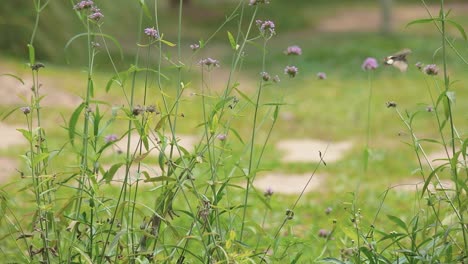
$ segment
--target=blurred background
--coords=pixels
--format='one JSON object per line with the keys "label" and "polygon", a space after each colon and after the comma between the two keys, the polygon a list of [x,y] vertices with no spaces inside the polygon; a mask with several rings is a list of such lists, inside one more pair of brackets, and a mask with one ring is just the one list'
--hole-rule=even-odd
{"label": "blurred background", "polygon": [[[303,0],[277,1],[273,0],[269,6],[260,9],[259,18],[267,18],[276,21],[279,40],[273,41],[283,46],[289,42],[300,44],[306,50],[311,47],[305,55],[314,54],[314,59],[322,59],[326,56],[340,64],[340,56],[330,56],[330,52],[339,54],[345,52],[348,47],[347,42],[356,41],[367,45],[355,45],[354,49],[355,53],[366,53],[370,55],[384,46],[388,47],[390,52],[401,47],[404,38],[419,36],[426,38],[437,34],[431,27],[417,27],[405,28],[406,24],[414,19],[427,18],[428,14],[419,0]],[[73,13],[71,1],[60,1],[52,0],[42,13],[39,24],[39,29],[35,43],[37,54],[41,60],[61,64],[66,64],[65,58],[70,59],[72,65],[81,65],[84,45],[74,44],[65,55],[64,46],[75,35],[83,32],[83,26]],[[26,44],[29,40],[35,19],[33,1],[20,0],[22,1],[4,1],[0,8],[0,55],[24,59],[27,53]],[[205,39],[215,31],[237,4],[238,0],[185,0],[183,28],[183,41],[188,44]],[[102,28],[103,32],[116,38],[122,46],[124,53],[123,61],[131,60],[137,49],[136,42],[139,8],[138,1],[117,0],[113,1],[96,1],[105,16]],[[158,2],[160,28],[166,39],[175,40],[177,32],[178,0],[163,0]],[[462,25],[468,23],[466,1],[446,0],[447,7],[452,9],[451,17]],[[318,58],[312,49],[316,49],[320,43],[341,42],[345,45],[333,45],[334,50],[326,52],[319,51],[322,55]],[[437,15],[439,1],[427,0],[430,11]],[[216,35],[214,41],[226,41],[225,33]],[[234,30],[236,21],[226,24],[224,30]],[[145,15],[145,23],[150,27],[156,23]],[[149,11],[153,11],[152,1],[148,1]]]}

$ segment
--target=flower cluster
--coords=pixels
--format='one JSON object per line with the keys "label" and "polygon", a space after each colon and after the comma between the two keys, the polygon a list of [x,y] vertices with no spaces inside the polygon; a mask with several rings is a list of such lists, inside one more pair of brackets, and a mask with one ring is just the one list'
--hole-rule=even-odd
{"label": "flower cluster", "polygon": [[155,39],[159,39],[159,34],[157,30],[152,27],[150,28],[148,28],[144,29],[144,34],[151,38]]}
{"label": "flower cluster", "polygon": [[298,72],[298,68],[295,66],[286,66],[284,70],[284,73],[288,75],[292,78],[296,76]]}
{"label": "flower cluster", "polygon": [[256,24],[260,31],[263,36],[267,37],[271,37],[276,34],[275,30],[275,26],[274,22],[269,20],[265,21],[260,20],[256,20]]}
{"label": "flower cluster", "polygon": [[74,6],[74,9],[78,11],[83,11],[81,10],[89,9],[91,10],[91,14],[88,17],[88,18],[97,22],[98,21],[104,17],[99,8],[96,7],[93,1],[88,0],[86,1],[81,1]]}
{"label": "flower cluster", "polygon": [[106,143],[110,143],[118,140],[118,136],[114,134],[108,134],[110,135],[106,135],[104,138],[104,140]]}
{"label": "flower cluster", "polygon": [[263,80],[264,81],[266,82],[270,80],[270,75],[266,72],[261,72],[260,74]]}
{"label": "flower cluster", "polygon": [[264,4],[268,4],[271,2],[268,0],[249,0],[249,5],[250,5],[253,6],[251,5]]}
{"label": "flower cluster", "polygon": [[428,64],[430,65],[426,65],[423,69],[423,72],[428,75],[437,75],[439,71],[438,67],[434,64]]}
{"label": "flower cluster", "polygon": [[144,112],[153,113],[159,114],[159,113],[154,105],[144,106],[136,105],[138,106],[134,106],[132,110],[132,114],[135,116],[137,116],[144,113]]}
{"label": "flower cluster", "polygon": [[286,49],[285,54],[289,56],[290,55],[302,55],[302,50],[299,46],[295,45],[291,46],[290,46]]}
{"label": "flower cluster", "polygon": [[362,69],[366,71],[370,70],[374,70],[378,67],[378,63],[376,59],[371,57],[367,57],[369,58],[366,58],[361,67]]}
{"label": "flower cluster", "polygon": [[327,77],[326,73],[322,72],[318,72],[317,74],[317,78],[321,80],[327,79]]}
{"label": "flower cluster", "polygon": [[189,46],[190,48],[191,49],[194,51],[199,49],[200,48],[199,44],[192,44]]}
{"label": "flower cluster", "polygon": [[265,190],[264,195],[264,196],[268,198],[269,197],[271,197],[274,193],[271,187],[269,187]]}
{"label": "flower cluster", "polygon": [[24,106],[26,107],[21,107],[20,110],[26,115],[27,115],[31,112],[31,108],[28,106]]}
{"label": "flower cluster", "polygon": [[104,16],[101,12],[97,11],[99,12],[92,13],[92,14],[88,16],[88,18],[95,21],[99,21],[100,19],[104,17]]}
{"label": "flower cluster", "polygon": [[89,0],[87,1],[81,1],[74,6],[74,9],[78,11],[81,11],[82,10],[91,8],[94,4],[94,2]]}
{"label": "flower cluster", "polygon": [[220,65],[218,60],[210,58],[204,58],[206,59],[202,59],[197,63],[202,66],[207,66],[209,68],[215,67],[219,67]]}

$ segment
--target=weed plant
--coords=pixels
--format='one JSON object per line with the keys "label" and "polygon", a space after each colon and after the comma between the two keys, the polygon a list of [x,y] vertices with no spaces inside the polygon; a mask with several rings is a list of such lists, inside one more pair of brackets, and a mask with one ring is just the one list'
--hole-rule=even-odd
{"label": "weed plant", "polygon": [[[359,206],[367,199],[359,194],[359,188],[350,191],[350,200],[343,203],[344,217],[331,221],[331,229],[321,229],[313,239],[295,237],[286,223],[295,219],[295,209],[303,197],[304,191],[279,213],[272,206],[273,190],[257,190],[254,185],[257,173],[262,170],[262,161],[281,109],[285,105],[284,91],[274,98],[265,97],[264,89],[275,89],[282,75],[282,81],[292,85],[295,77],[302,72],[294,63],[296,56],[302,54],[301,48],[292,45],[284,52],[292,59],[281,74],[270,68],[268,47],[277,34],[274,21],[258,16],[260,9],[268,8],[269,0],[240,0],[213,34],[187,47],[182,46],[184,6],[181,0],[178,9],[177,39],[166,39],[164,32],[175,29],[161,27],[158,20],[160,2],[139,1],[137,52],[132,65],[120,70],[110,52],[110,45],[120,46],[115,38],[102,31],[106,10],[100,10],[98,1],[71,1],[70,13],[74,12],[81,22],[84,32],[71,38],[66,47],[86,42],[87,77],[83,82],[82,102],[68,118],[64,116],[62,126],[69,138],[57,148],[51,149],[48,143],[54,140],[42,126],[41,72],[48,69],[36,59],[34,44],[42,12],[50,1],[34,0],[36,19],[28,47],[32,84],[28,105],[4,114],[5,119],[14,111],[22,111],[27,129],[18,129],[29,142],[29,147],[21,157],[25,163],[19,192],[32,199],[20,203],[4,188],[1,193],[1,254],[16,263],[306,263],[320,262],[341,263],[463,263],[467,261],[467,150],[468,140],[464,132],[457,129],[453,108],[455,98],[446,60],[448,49],[453,49],[464,64],[465,59],[446,35],[447,25],[455,26],[466,40],[464,29],[449,18],[441,0],[439,15],[410,23],[432,23],[440,33],[441,47],[435,54],[433,63],[426,65],[419,64],[433,105],[427,109],[438,125],[439,138],[424,138],[414,125],[421,113],[401,110],[396,102],[390,101],[387,106],[399,117],[411,138],[408,145],[414,149],[419,166],[418,170],[423,186],[414,199],[415,213],[409,220],[396,215],[381,216],[390,188],[379,197],[380,205],[368,222]],[[249,46],[262,55],[257,67],[256,91],[240,90],[239,76]],[[369,74],[369,94],[366,145],[363,159],[363,174],[367,174],[371,155],[372,87],[376,82],[372,73],[378,66],[377,61],[371,57],[362,66]],[[101,88],[95,84],[95,69],[97,57],[106,59],[115,71],[106,86]],[[230,59],[216,59],[209,55],[212,37],[223,34],[232,54]],[[187,118],[196,118],[197,126],[192,129],[198,140],[192,149],[182,146],[180,127]],[[440,165],[434,166],[424,150],[429,143],[443,147],[447,156]],[[126,104],[117,106],[96,98],[96,89],[122,97]],[[325,151],[310,177],[308,184],[320,167],[327,164]],[[239,120],[248,124],[249,132],[247,136],[235,126]],[[219,86],[219,71],[228,72],[223,87]],[[197,99],[198,105],[187,103],[187,95]],[[199,107],[201,116],[192,115],[191,107]],[[235,30],[226,31],[226,24],[236,24]],[[199,76],[199,82],[189,81],[195,74]],[[443,178],[448,178],[451,184],[448,188]],[[326,73],[319,73],[318,78],[325,79]],[[434,64],[441,57],[441,66]],[[113,156],[112,163],[108,163],[109,155]],[[55,164],[65,159],[67,164]],[[185,54],[189,47],[192,55]],[[25,205],[24,211],[17,208]]]}

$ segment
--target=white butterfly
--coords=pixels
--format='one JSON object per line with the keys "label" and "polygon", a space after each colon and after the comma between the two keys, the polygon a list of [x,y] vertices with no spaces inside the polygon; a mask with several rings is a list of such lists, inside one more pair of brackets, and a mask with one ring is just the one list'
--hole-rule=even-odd
{"label": "white butterfly", "polygon": [[403,49],[403,50],[393,55],[389,56],[384,59],[384,64],[387,65],[392,65],[397,68],[402,72],[404,72],[407,70],[408,66],[406,56],[411,53],[411,50],[409,49]]}

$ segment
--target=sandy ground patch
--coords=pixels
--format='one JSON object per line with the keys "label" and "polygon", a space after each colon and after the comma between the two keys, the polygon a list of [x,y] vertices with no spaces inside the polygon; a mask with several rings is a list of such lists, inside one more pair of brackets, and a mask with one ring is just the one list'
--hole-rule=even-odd
{"label": "sandy ground patch", "polygon": [[[417,191],[421,191],[424,186],[424,181],[419,179],[411,178],[410,179],[406,179],[401,182],[397,184],[391,185],[392,190],[401,191],[411,192]],[[435,183],[434,179],[428,186],[428,190],[432,192],[434,192],[437,190],[443,190],[441,189],[450,190],[454,190],[455,186],[453,182],[449,180],[441,180],[440,184],[433,184]]]}
{"label": "sandy ground patch", "polygon": [[[434,152],[428,154],[428,159],[431,163],[433,167],[437,167],[442,165],[445,164],[447,164],[447,166],[450,166],[446,163],[449,163],[450,162],[446,152],[443,150]],[[460,155],[458,159],[458,160],[461,164],[458,165],[464,164],[463,163],[463,157]],[[448,151],[451,159],[452,157],[450,148]]]}
{"label": "sandy ground patch", "polygon": [[[335,12],[335,15],[322,19],[316,29],[323,32],[376,32],[380,30],[381,20],[381,9],[377,8],[351,8],[347,7]],[[397,30],[403,28],[410,22],[417,19],[428,18],[429,17],[423,5],[399,6],[394,5],[392,12],[392,29]],[[446,3],[445,6],[446,11],[452,8],[452,12],[451,16],[464,16],[468,11],[468,4],[464,3]],[[437,16],[439,11],[439,6],[433,5],[428,8],[433,16]]]}
{"label": "sandy ground patch", "polygon": [[8,125],[2,122],[0,122],[0,149],[7,149],[16,145],[22,144],[26,144],[28,142],[27,141],[19,131],[16,130],[19,128],[24,128],[20,125],[16,126],[10,125]]}
{"label": "sandy ground patch", "polygon": [[[144,182],[146,176],[141,172],[147,172],[149,177],[152,178],[156,177],[161,176],[162,172],[160,168],[156,165],[150,165],[141,163],[140,170],[138,170],[138,165],[132,165],[129,170],[129,175],[128,182],[133,185],[138,180],[140,180],[140,184],[153,184]],[[125,181],[126,169],[125,165],[122,165],[115,173],[112,179],[111,184],[121,184]],[[113,165],[103,165],[108,170]],[[99,181],[103,178],[99,178],[98,181]]]}
{"label": "sandy ground patch", "polygon": [[7,179],[12,176],[16,173],[19,175],[16,169],[18,166],[18,162],[17,160],[4,157],[0,157],[0,183],[2,183],[6,182]]}
{"label": "sandy ground patch", "polygon": [[[24,78],[24,85],[15,79],[7,76],[0,76],[0,104],[7,105],[13,105],[28,104],[31,96],[32,79]],[[80,104],[83,100],[78,96],[66,92],[64,88],[56,87],[60,86],[56,81],[44,78],[42,78],[41,81],[42,85],[39,91],[41,95],[45,95],[44,99],[41,101],[41,105],[46,106],[63,106],[73,108]]]}
{"label": "sandy ground patch", "polygon": [[[178,145],[184,148],[189,151],[192,151],[195,145],[199,141],[199,137],[198,137],[194,135],[178,135],[177,134],[176,139],[178,141]],[[138,147],[139,141],[139,136],[135,134],[131,136],[131,139],[130,148],[133,152]],[[153,150],[148,154],[154,156],[159,154],[158,148],[155,143],[155,140],[149,140],[149,148]],[[116,143],[116,148],[120,150],[125,152],[127,148],[127,139],[126,137]],[[166,149],[166,154],[169,154],[169,146],[167,150]],[[178,153],[175,148],[174,154],[175,153],[178,157]]]}
{"label": "sandy ground patch", "polygon": [[[254,182],[254,186],[260,191],[264,191],[270,188],[274,193],[287,194],[300,194],[312,175],[312,173],[300,174],[289,174],[275,173],[271,173],[262,176],[258,175]],[[312,178],[305,191],[306,193],[318,189],[322,182],[324,177],[316,174]]]}
{"label": "sandy ground patch", "polygon": [[347,141],[341,142],[329,142],[320,140],[310,139],[296,139],[292,140],[284,140],[277,143],[277,148],[285,153],[282,159],[283,162],[320,162],[319,150],[322,154],[323,158],[326,162],[334,162],[342,158],[346,151],[350,150],[353,144]]}

